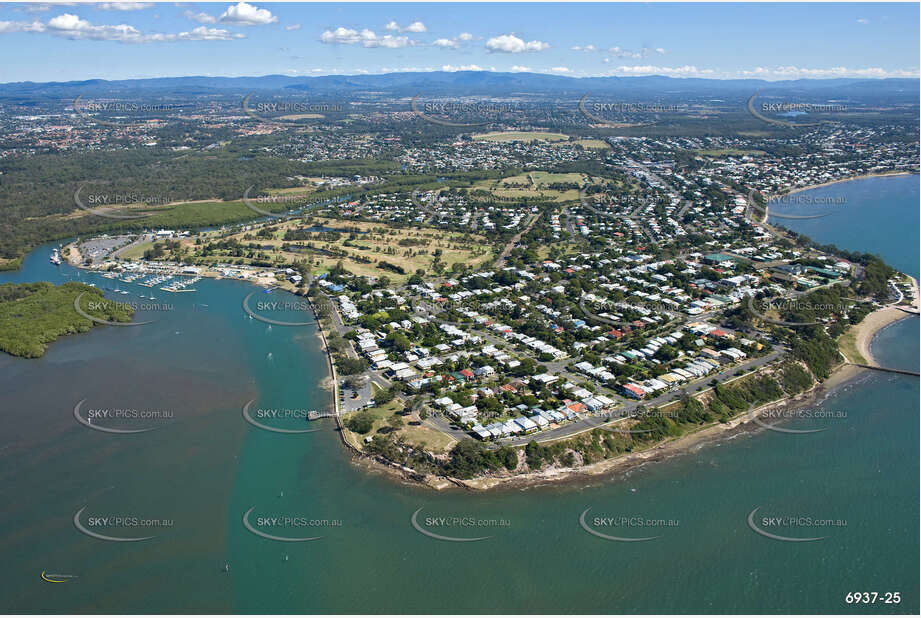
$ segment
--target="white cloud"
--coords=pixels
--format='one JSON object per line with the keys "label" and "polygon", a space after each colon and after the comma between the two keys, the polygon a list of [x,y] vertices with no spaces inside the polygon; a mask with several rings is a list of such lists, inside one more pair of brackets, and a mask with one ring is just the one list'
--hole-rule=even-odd
{"label": "white cloud", "polygon": [[146,9],[154,6],[154,3],[138,2],[105,2],[94,5],[95,8],[103,10],[129,11]]}
{"label": "white cloud", "polygon": [[404,27],[400,27],[396,21],[392,20],[386,24],[385,29],[389,31],[401,32],[420,33],[426,32],[428,30],[422,21],[415,21]]}
{"label": "white cloud", "polygon": [[554,67],[549,70],[553,73],[570,73],[571,71],[569,68],[560,66],[561,67]]}
{"label": "white cloud", "polygon": [[239,1],[236,5],[230,5],[218,19],[219,22],[227,24],[245,26],[265,25],[279,21],[269,10],[258,8],[243,1]]}
{"label": "white cloud", "polygon": [[245,38],[244,34],[236,33],[232,33],[226,29],[208,28],[205,26],[198,26],[190,32],[182,32],[176,37],[181,40],[201,40],[205,41],[224,40],[229,40]]}
{"label": "white cloud", "polygon": [[47,24],[47,31],[52,35],[73,40],[105,40],[125,42],[146,42],[146,40],[157,40],[158,35],[144,35],[134,26],[123,24],[113,26],[107,25],[95,25],[72,14],[66,13],[50,19]]}
{"label": "white cloud", "polygon": [[415,45],[408,37],[402,36],[396,36],[386,35],[371,41],[363,41],[363,47],[372,48],[378,47],[394,49]]}
{"label": "white cloud", "polygon": [[518,65],[513,65],[511,68],[511,72],[532,72],[532,69],[530,67]]}
{"label": "white cloud", "polygon": [[300,30],[302,26],[300,25],[302,24],[294,24],[290,25],[285,25],[285,30],[289,31],[293,31]]}
{"label": "white cloud", "polygon": [[394,49],[412,46],[416,43],[405,36],[384,35],[379,37],[373,30],[365,29],[359,31],[343,27],[339,27],[334,30],[325,30],[321,35],[320,39],[322,43],[331,44],[342,44],[346,45],[359,44],[367,48],[387,48]]}
{"label": "white cloud", "polygon": [[576,51],[592,52],[599,51],[597,47],[592,44],[583,46],[577,45],[571,47],[571,50]]}
{"label": "white cloud", "polygon": [[859,18],[858,20],[857,18],[857,23],[862,24],[868,24],[869,22],[869,20],[865,18]]}
{"label": "white cloud", "polygon": [[694,66],[668,67],[646,65],[644,66],[621,66],[616,69],[614,73],[634,75],[660,75],[684,77],[703,76],[713,76],[715,72],[713,69],[700,69]]}
{"label": "white cloud", "polygon": [[469,65],[456,66],[448,65],[443,65],[441,70],[446,72],[469,71],[495,71],[495,67],[491,67],[487,68],[481,67],[475,64],[471,64]]}
{"label": "white cloud", "polygon": [[547,43],[536,40],[526,42],[513,34],[505,34],[488,39],[486,43],[487,50],[491,52],[512,53],[533,52],[547,50],[551,46]]}
{"label": "white cloud", "polygon": [[623,48],[619,46],[614,46],[608,49],[608,52],[620,58],[641,59],[648,56],[649,50],[645,48],[639,51],[634,51]]}
{"label": "white cloud", "polygon": [[859,68],[835,67],[823,69],[815,69],[791,66],[779,66],[774,68],[758,67],[752,70],[743,70],[738,72],[739,76],[750,77],[758,77],[764,79],[797,79],[802,78],[811,79],[834,78],[917,78],[920,72],[916,69],[903,69],[889,70],[877,67]]}
{"label": "white cloud", "polygon": [[668,52],[663,48],[659,47],[660,48],[655,48],[655,52],[662,55],[664,55]]}
{"label": "white cloud", "polygon": [[22,10],[28,13],[33,13],[46,12],[52,8],[59,7],[80,5],[80,3],[76,2],[54,2],[52,3],[29,3],[20,9],[16,10]]}
{"label": "white cloud", "polygon": [[124,43],[142,43],[169,42],[183,40],[228,40],[244,38],[243,34],[235,34],[223,29],[207,28],[203,26],[198,27],[189,32],[174,34],[151,33],[147,35],[129,24],[109,25],[96,25],[73,14],[65,13],[49,20],[46,24],[39,21],[30,22],[0,22],[0,33],[22,32],[46,33],[53,36],[74,40],[109,41]]}
{"label": "white cloud", "polygon": [[878,67],[858,68],[837,67],[821,69],[815,69],[791,66],[765,67],[758,67],[748,70],[720,71],[688,65],[673,67],[650,65],[635,65],[631,66],[620,66],[607,72],[606,75],[661,75],[675,77],[696,77],[722,79],[757,78],[767,80],[814,79],[837,78],[859,78],[870,79],[893,78],[918,78],[921,74],[918,69],[883,69]]}
{"label": "white cloud", "polygon": [[[339,27],[334,30],[325,30],[321,35],[321,42],[329,44],[352,44],[360,42],[361,38],[357,30]],[[371,35],[373,36],[373,32],[366,30]]]}
{"label": "white cloud", "polygon": [[412,72],[431,72],[436,70],[430,67],[406,67],[394,68],[382,67],[377,73],[389,73]]}
{"label": "white cloud", "polygon": [[4,33],[23,32],[45,32],[45,24],[38,20],[31,22],[0,21],[0,34]]}
{"label": "white cloud", "polygon": [[440,38],[433,41],[432,45],[444,48],[453,48],[455,49],[460,48],[462,43],[474,39],[472,34],[464,32],[453,38]]}
{"label": "white cloud", "polygon": [[196,22],[206,24],[212,24],[216,23],[217,19],[215,16],[210,15],[203,12],[195,13],[189,10],[185,10],[185,16],[189,19]]}

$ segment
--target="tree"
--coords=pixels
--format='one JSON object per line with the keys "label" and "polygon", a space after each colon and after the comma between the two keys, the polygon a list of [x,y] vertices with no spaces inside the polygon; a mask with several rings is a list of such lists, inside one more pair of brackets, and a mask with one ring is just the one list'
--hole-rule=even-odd
{"label": "tree", "polygon": [[662,361],[669,361],[677,357],[677,350],[673,347],[669,345],[663,345],[658,349],[654,355],[655,358]]}
{"label": "tree", "polygon": [[391,402],[395,397],[395,388],[389,389],[383,389],[377,392],[374,396],[374,400],[376,405],[381,405]]}
{"label": "tree", "polygon": [[395,331],[394,331],[387,335],[386,339],[397,351],[404,352],[408,350],[413,346],[405,334]]}
{"label": "tree", "polygon": [[356,433],[365,434],[371,431],[373,425],[374,419],[373,415],[369,412],[365,411],[361,411],[356,414],[347,420],[346,423],[347,428]]}
{"label": "tree", "polygon": [[357,390],[363,385],[364,381],[363,377],[355,375],[352,375],[345,378],[344,382],[344,386],[348,388],[353,390]]}
{"label": "tree", "polygon": [[368,368],[368,361],[362,358],[343,358],[335,360],[341,374],[346,376],[360,373],[364,371]]}

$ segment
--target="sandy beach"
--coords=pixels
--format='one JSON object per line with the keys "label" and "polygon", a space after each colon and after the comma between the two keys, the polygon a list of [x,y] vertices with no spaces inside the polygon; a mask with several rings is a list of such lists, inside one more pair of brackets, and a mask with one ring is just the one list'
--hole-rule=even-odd
{"label": "sandy beach", "polygon": [[825,187],[844,182],[848,182],[870,178],[881,177],[911,175],[913,172],[901,171],[899,172],[894,172],[867,174],[859,175],[806,186],[793,188],[788,191],[772,196],[772,199],[805,191]]}
{"label": "sandy beach", "polygon": [[[867,364],[876,365],[878,364],[871,351],[872,340],[876,333],[892,323],[912,316],[911,314],[893,305],[890,305],[879,309],[867,315],[859,324],[854,326],[848,334],[852,334],[855,338],[855,344],[858,351],[863,357]],[[918,281],[912,277],[907,277],[911,280],[912,296],[912,307],[917,311],[919,307],[919,294]],[[859,362],[859,359],[847,359],[853,362]]]}

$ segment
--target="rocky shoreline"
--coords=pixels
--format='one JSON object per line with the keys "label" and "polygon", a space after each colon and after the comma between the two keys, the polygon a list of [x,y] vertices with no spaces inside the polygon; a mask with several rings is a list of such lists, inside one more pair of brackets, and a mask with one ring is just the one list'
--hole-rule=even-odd
{"label": "rocky shoreline", "polygon": [[396,463],[384,461],[364,455],[356,456],[356,462],[371,469],[377,470],[402,481],[439,490],[455,487],[478,491],[501,489],[520,489],[552,484],[578,481],[605,476],[613,476],[646,463],[684,454],[705,445],[731,436],[764,430],[755,420],[766,412],[788,407],[801,408],[818,401],[834,390],[852,381],[866,371],[842,362],[828,379],[797,395],[769,402],[754,409],[741,413],[726,423],[715,423],[679,437],[659,443],[641,451],[629,453],[584,466],[574,467],[561,467],[553,466],[541,471],[518,474],[511,472],[496,473],[470,479],[461,479],[421,473]]}

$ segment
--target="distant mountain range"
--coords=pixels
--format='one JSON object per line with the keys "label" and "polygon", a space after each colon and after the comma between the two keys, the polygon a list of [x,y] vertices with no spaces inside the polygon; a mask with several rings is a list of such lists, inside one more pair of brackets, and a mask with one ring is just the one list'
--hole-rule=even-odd
{"label": "distant mountain range", "polygon": [[122,80],[92,80],[65,82],[14,82],[0,85],[0,98],[8,101],[75,97],[81,94],[87,97],[182,97],[216,95],[239,95],[251,92],[292,92],[327,97],[364,95],[368,96],[409,97],[421,94],[426,97],[461,96],[534,96],[542,98],[578,98],[589,92],[594,96],[615,94],[631,98],[655,97],[665,99],[691,98],[695,100],[748,97],[757,92],[767,96],[796,95],[812,99],[853,98],[865,102],[918,103],[919,80],[904,78],[876,79],[806,79],[783,81],[768,81],[752,79],[727,80],[655,76],[641,77],[594,77],[580,78],[532,73],[507,73],[480,71],[407,72],[372,75],[297,77],[270,75],[258,77],[174,77]]}

